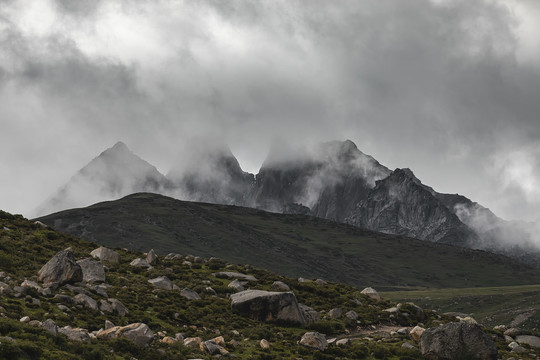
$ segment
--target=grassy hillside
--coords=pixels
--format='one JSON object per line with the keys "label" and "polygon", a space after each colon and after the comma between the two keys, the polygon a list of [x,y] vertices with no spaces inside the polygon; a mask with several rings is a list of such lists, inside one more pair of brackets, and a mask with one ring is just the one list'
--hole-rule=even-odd
{"label": "grassy hillside", "polygon": [[[239,359],[281,359],[285,358],[332,359],[339,357],[343,359],[421,359],[420,353],[416,350],[404,349],[400,346],[406,341],[412,341],[406,336],[395,336],[379,343],[359,337],[348,347],[333,346],[324,352],[312,350],[297,344],[303,333],[311,329],[341,338],[365,328],[374,329],[380,326],[412,326],[419,321],[414,314],[397,317],[382,310],[395,304],[384,300],[377,302],[360,293],[359,289],[341,284],[327,284],[305,283],[247,266],[232,265],[218,259],[208,260],[202,263],[184,264],[182,260],[159,259],[153,270],[144,270],[130,266],[130,261],[143,254],[117,249],[121,256],[120,264],[107,264],[106,282],[111,285],[106,290],[108,297],[119,299],[130,310],[128,315],[109,314],[72,304],[68,310],[60,308],[54,294],[73,296],[75,292],[64,286],[45,296],[31,289],[26,296],[17,297],[13,294],[0,294],[0,359],[124,359],[128,358],[151,359],[215,358],[197,349],[188,348],[180,343],[166,344],[159,341],[166,333],[170,336],[180,332],[185,337],[200,337],[205,340],[221,335],[227,343],[225,347]],[[88,257],[88,253],[95,248],[92,244],[41,227],[19,216],[14,216],[0,211],[0,280],[14,288],[26,279],[36,280],[38,270],[58,251],[70,246],[78,259]],[[231,281],[211,275],[217,270],[240,271],[257,277],[258,282],[250,284],[250,288],[268,290],[275,280],[287,282],[299,301],[312,307],[323,315],[321,321],[305,327],[293,327],[255,321],[232,312],[228,296],[234,291],[226,285]],[[123,339],[106,341],[93,339],[85,342],[68,341],[63,335],[53,336],[38,326],[19,322],[24,315],[40,322],[51,318],[60,326],[80,327],[91,331],[103,328],[106,319],[119,326],[143,321],[158,337],[148,348],[140,348]],[[180,288],[188,287],[201,294],[202,300],[188,300],[178,295],[179,291],[155,290],[147,280],[163,275],[167,276]],[[330,319],[326,314],[334,307],[356,311],[359,317],[356,322],[344,318]],[[424,324],[429,325],[434,321],[448,320],[427,311]],[[84,284],[76,284],[86,288],[91,297],[97,300],[103,298]],[[259,342],[264,338],[270,342],[270,349],[261,349]],[[206,289],[210,285],[216,294],[211,294]]]}
{"label": "grassy hillside", "polygon": [[485,325],[494,326],[501,324],[510,324],[514,326],[529,329],[540,329],[540,285],[523,285],[519,286],[473,288],[425,289],[403,291],[385,292],[383,296],[394,301],[411,301],[426,308],[435,309],[442,312],[459,312],[471,314]]}
{"label": "grassy hillside", "polygon": [[540,272],[503,256],[364,230],[348,225],[306,216],[277,214],[241,207],[185,202],[154,194],[141,193],[128,196],[120,200],[101,203],[86,208],[63,211],[38,219],[59,231],[71,234],[86,240],[110,246],[123,247],[139,251],[151,248],[162,254],[173,252],[210,257],[217,256],[233,263],[249,263],[289,276],[312,278],[320,277],[332,281],[344,282],[358,287],[373,286],[389,289],[403,287],[452,288],[535,284],[540,283]]}

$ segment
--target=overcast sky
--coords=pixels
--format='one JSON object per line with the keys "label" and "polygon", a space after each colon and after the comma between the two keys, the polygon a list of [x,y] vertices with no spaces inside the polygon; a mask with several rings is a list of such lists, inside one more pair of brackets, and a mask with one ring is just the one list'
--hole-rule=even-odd
{"label": "overcast sky", "polygon": [[197,0],[189,1],[155,0],[0,0],[0,209],[27,214],[95,156],[121,139],[136,153],[167,174],[184,140],[207,134],[221,137],[228,142],[245,170],[257,173],[271,142],[278,138],[297,143],[350,138],[359,148],[390,168],[410,167],[423,182],[442,192],[460,193],[488,207],[506,219],[540,220],[540,11],[538,0],[448,0],[306,1]]}

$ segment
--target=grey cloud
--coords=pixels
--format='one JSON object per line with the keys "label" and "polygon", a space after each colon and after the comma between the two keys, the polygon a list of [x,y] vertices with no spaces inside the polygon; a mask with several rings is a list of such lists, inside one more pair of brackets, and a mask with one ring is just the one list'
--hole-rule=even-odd
{"label": "grey cloud", "polygon": [[[210,134],[222,137],[252,172],[257,170],[275,136],[295,144],[350,138],[362,149],[389,167],[410,167],[426,183],[441,191],[461,192],[489,207],[499,206],[504,216],[514,212],[489,196],[506,188],[504,182],[492,179],[491,158],[525,143],[537,142],[540,84],[540,69],[515,57],[520,43],[515,31],[521,20],[502,4],[491,1],[449,1],[440,6],[430,1],[279,1],[275,2],[229,1],[130,1],[112,0],[71,2],[55,0],[55,8],[67,29],[62,35],[54,31],[39,37],[24,31],[24,25],[8,18],[11,37],[1,36],[0,81],[4,84],[0,99],[7,137],[21,136],[21,120],[44,129],[38,134],[25,134],[23,147],[7,139],[1,150],[26,148],[29,153],[43,152],[46,158],[57,156],[70,165],[57,173],[47,173],[48,190],[66,180],[69,170],[81,168],[81,158],[90,158],[116,141],[124,138],[134,151],[166,173],[174,162],[182,143],[195,136]],[[157,48],[155,56],[144,57],[146,48],[141,45],[140,53],[129,49],[119,55],[94,34],[111,10],[110,4],[116,4],[119,12],[113,20],[138,19],[141,28],[125,28]],[[96,53],[89,52],[76,29],[70,27],[70,17],[92,25],[85,35],[95,40]],[[16,176],[32,176],[44,167],[26,158],[28,169],[21,169]],[[530,209],[540,217],[540,200],[530,202]],[[38,137],[55,143],[45,150]],[[514,192],[502,193],[514,205]],[[5,201],[15,208],[25,209],[12,199]],[[14,162],[4,156],[5,163]]]}

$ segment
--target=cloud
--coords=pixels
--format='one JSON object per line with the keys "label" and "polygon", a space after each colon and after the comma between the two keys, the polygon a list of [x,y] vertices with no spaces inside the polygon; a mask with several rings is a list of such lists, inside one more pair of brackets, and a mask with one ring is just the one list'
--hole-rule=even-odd
{"label": "cloud", "polygon": [[[350,138],[364,151],[391,168],[410,167],[426,183],[441,191],[460,192],[494,209],[504,217],[513,213],[512,205],[505,206],[491,195],[513,198],[511,187],[492,179],[493,168],[488,160],[500,153],[511,153],[518,145],[531,154],[529,147],[540,135],[537,115],[540,111],[540,66],[534,60],[539,30],[533,15],[539,6],[533,1],[459,0],[405,2],[401,1],[288,1],[256,2],[242,0],[224,1],[114,0],[86,1],[47,0],[4,0],[0,9],[0,118],[2,122],[0,175],[5,180],[0,200],[9,211],[26,211],[55,190],[89,160],[118,140],[124,140],[133,150],[166,174],[174,162],[182,143],[197,136],[215,135],[228,142],[246,170],[257,171],[275,136],[295,144]],[[533,216],[540,217],[540,199],[531,198],[529,210]],[[540,175],[536,166],[530,172]]]}

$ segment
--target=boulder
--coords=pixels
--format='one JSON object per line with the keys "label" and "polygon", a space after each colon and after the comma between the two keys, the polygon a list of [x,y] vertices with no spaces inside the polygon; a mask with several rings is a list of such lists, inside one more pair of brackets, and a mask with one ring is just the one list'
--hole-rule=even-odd
{"label": "boulder", "polygon": [[316,349],[322,351],[326,350],[328,346],[328,343],[324,335],[320,333],[316,332],[306,332],[302,337],[300,341],[300,344],[307,347]]}
{"label": "boulder", "polygon": [[177,253],[170,253],[165,256],[166,261],[167,260],[180,260],[182,259],[182,255]]}
{"label": "boulder", "polygon": [[319,278],[315,280],[314,283],[318,285],[325,285],[329,284],[324,280]]}
{"label": "boulder", "polygon": [[26,316],[22,317],[19,321],[23,323],[27,323],[31,321],[30,317],[29,316]]}
{"label": "boulder", "polygon": [[105,323],[104,327],[106,330],[115,327],[114,323],[110,322],[112,321],[106,320]]}
{"label": "boulder", "polygon": [[200,343],[200,350],[207,353],[211,355],[221,353],[221,349],[223,349],[223,347],[215,343],[214,341],[209,340]]}
{"label": "boulder", "polygon": [[230,295],[232,310],[240,314],[251,318],[255,320],[266,321],[274,321],[297,324],[303,325],[307,322],[303,312],[300,309],[295,296],[293,292],[271,292],[259,290],[248,290]]}
{"label": "boulder", "polygon": [[338,319],[342,317],[343,313],[343,309],[339,308],[332,308],[328,313],[329,317],[333,319]]}
{"label": "boulder", "polygon": [[5,283],[0,281],[0,295],[9,295],[12,291],[11,287],[9,285]]}
{"label": "boulder", "polygon": [[146,258],[146,262],[151,265],[156,265],[158,258],[156,254],[152,248],[147,254]]}
{"label": "boulder", "polygon": [[20,286],[24,288],[33,289],[39,291],[37,292],[41,292],[43,290],[41,286],[40,286],[35,282],[30,280],[26,280],[26,278],[21,284]]}
{"label": "boulder", "polygon": [[409,333],[410,336],[414,341],[419,342],[421,337],[425,330],[424,328],[419,326],[415,326]]}
{"label": "boulder", "polygon": [[270,348],[270,344],[266,339],[262,339],[259,344],[262,349],[268,349]]}
{"label": "boulder", "polygon": [[154,269],[153,268],[145,259],[137,258],[130,263],[130,265],[134,267],[138,267],[150,269]]}
{"label": "boulder", "polygon": [[300,310],[303,314],[306,321],[306,324],[311,324],[316,322],[320,320],[320,315],[317,311],[310,307],[306,305],[298,303]]}
{"label": "boulder", "polygon": [[239,280],[251,281],[255,282],[258,281],[254,276],[250,275],[242,274],[242,273],[227,271],[223,271],[225,272],[219,272],[211,274],[219,278],[240,279]]}
{"label": "boulder", "polygon": [[188,299],[189,300],[200,300],[201,298],[198,293],[188,288],[185,288],[181,290],[180,295]]}
{"label": "boulder", "polygon": [[113,326],[113,327],[98,331],[96,334],[97,339],[104,340],[109,340],[116,339],[117,337],[117,332],[120,328],[120,326]]}
{"label": "boulder", "polygon": [[356,321],[358,318],[359,317],[357,313],[356,312],[351,310],[346,313],[345,312],[345,317],[350,320],[352,321]]}
{"label": "boulder", "polygon": [[79,294],[73,297],[73,301],[77,304],[83,305],[85,307],[89,308],[93,310],[98,310],[98,305],[96,301],[89,296],[85,294]]}
{"label": "boulder", "polygon": [[522,344],[526,344],[532,347],[539,348],[540,348],[540,338],[535,336],[525,335],[519,335],[515,338],[517,343]]}
{"label": "boulder", "polygon": [[155,287],[161,289],[168,290],[172,290],[173,288],[173,284],[171,280],[167,277],[165,276],[161,276],[149,280],[147,281]]}
{"label": "boulder", "polygon": [[58,335],[58,328],[55,323],[52,319],[46,319],[42,324],[42,328],[53,335]]}
{"label": "boulder", "polygon": [[171,345],[172,344],[176,343],[176,340],[170,337],[166,336],[164,337],[159,341],[162,343]]}
{"label": "boulder", "polygon": [[120,255],[119,253],[115,251],[102,246],[90,252],[91,257],[97,258],[102,261],[105,261],[111,263],[119,263],[120,261]]}
{"label": "boulder", "polygon": [[510,348],[512,352],[517,353],[515,354],[520,354],[526,351],[525,348],[524,348],[517,343],[515,342],[510,342],[512,343],[508,344],[508,348]]}
{"label": "boulder", "polygon": [[192,337],[190,338],[186,338],[183,343],[186,347],[192,348],[199,349],[202,342],[202,339],[199,337]]}
{"label": "boulder", "polygon": [[53,284],[64,285],[62,284],[79,282],[83,280],[83,275],[81,267],[76,261],[71,248],[69,248],[55,254],[38,272],[38,280],[46,284],[46,285]]}
{"label": "boulder", "polygon": [[83,281],[88,283],[101,282],[105,282],[105,270],[103,265],[98,261],[91,258],[87,258],[82,260],[77,261],[77,264],[81,267],[83,275]]}
{"label": "boulder", "polygon": [[290,291],[290,287],[286,284],[284,282],[278,281],[274,281],[271,286],[272,290],[277,291]]}
{"label": "boulder", "polygon": [[346,338],[342,339],[340,339],[335,342],[335,345],[340,346],[345,346],[350,345],[351,341],[350,339]]}
{"label": "boulder", "polygon": [[80,328],[72,328],[68,326],[58,329],[59,334],[60,333],[66,335],[69,340],[82,342],[83,341],[90,341],[90,336],[88,332],[88,330]]}
{"label": "boulder", "polygon": [[108,299],[108,300],[111,304],[113,311],[114,312],[115,312],[120,316],[126,316],[129,312],[125,305],[120,301],[116,299],[112,298]]}
{"label": "boulder", "polygon": [[380,301],[381,299],[381,298],[377,291],[370,287],[367,287],[361,291],[361,293],[377,301]]}
{"label": "boulder", "polygon": [[113,310],[112,306],[108,301],[101,299],[99,302],[99,308],[102,312],[111,313],[113,312]]}
{"label": "boulder", "polygon": [[449,360],[466,359],[497,360],[497,347],[493,341],[478,325],[465,322],[458,323],[450,323],[425,330],[420,338],[419,344],[422,355],[429,360]]}
{"label": "boulder", "polygon": [[514,338],[519,335],[523,333],[522,332],[520,329],[516,328],[510,328],[504,331],[504,335],[506,335]]}
{"label": "boulder", "polygon": [[146,324],[142,323],[135,323],[119,328],[116,332],[116,336],[125,338],[131,341],[136,345],[141,347],[146,346],[154,339],[154,335],[151,330]]}
{"label": "boulder", "polygon": [[241,281],[237,279],[235,279],[228,284],[228,287],[233,289],[237,292],[243,291],[245,290],[244,285],[247,285],[248,282],[246,281]]}

